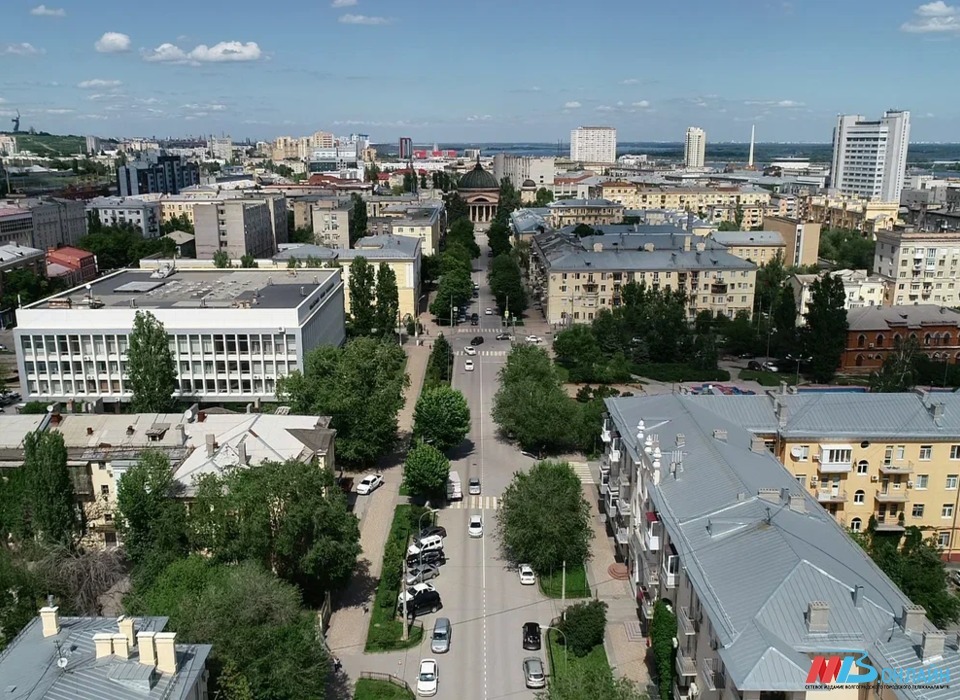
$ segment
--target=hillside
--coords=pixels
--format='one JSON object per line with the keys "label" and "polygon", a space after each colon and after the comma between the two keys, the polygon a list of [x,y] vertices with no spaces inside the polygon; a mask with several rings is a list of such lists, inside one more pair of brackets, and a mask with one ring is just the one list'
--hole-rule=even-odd
{"label": "hillside", "polygon": [[[40,156],[59,157],[69,157],[85,151],[86,145],[85,137],[70,135],[36,134],[25,133],[21,132],[16,134],[18,149],[22,151],[29,151]],[[8,135],[15,135],[7,131]]]}

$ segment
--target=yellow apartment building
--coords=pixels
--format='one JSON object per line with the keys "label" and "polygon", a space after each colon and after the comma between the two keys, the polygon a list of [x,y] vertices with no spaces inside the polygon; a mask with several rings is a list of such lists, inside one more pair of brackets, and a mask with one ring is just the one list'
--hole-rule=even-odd
{"label": "yellow apartment building", "polygon": [[763,265],[779,256],[783,259],[785,248],[784,240],[780,233],[775,231],[715,231],[710,234],[711,238],[725,247],[730,254],[758,265]]}
{"label": "yellow apartment building", "polygon": [[883,230],[892,230],[899,217],[899,202],[884,202],[848,197],[833,197],[825,195],[814,195],[808,199],[806,213],[810,221],[822,224],[826,228],[844,228],[858,230],[864,233],[872,233]]}
{"label": "yellow apartment building", "polygon": [[622,223],[625,208],[622,204],[604,199],[567,199],[553,202],[547,205],[550,211],[549,219],[554,228],[561,228],[565,226],[583,224],[591,226]]}
{"label": "yellow apartment building", "polygon": [[754,207],[761,207],[765,210],[770,204],[771,193],[761,188],[750,186],[681,187],[659,186],[633,183],[622,181],[607,181],[599,184],[591,188],[591,193],[598,197],[623,204],[628,209],[661,209],[684,210],[706,214],[711,207],[723,208],[741,206],[745,208]]}

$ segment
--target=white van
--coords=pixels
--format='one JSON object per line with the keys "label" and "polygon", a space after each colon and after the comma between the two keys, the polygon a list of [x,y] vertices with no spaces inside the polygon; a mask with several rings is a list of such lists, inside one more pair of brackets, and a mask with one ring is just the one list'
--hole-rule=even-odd
{"label": "white van", "polygon": [[409,547],[407,551],[408,556],[415,556],[425,551],[438,550],[443,550],[443,538],[438,534],[433,534],[414,541]]}

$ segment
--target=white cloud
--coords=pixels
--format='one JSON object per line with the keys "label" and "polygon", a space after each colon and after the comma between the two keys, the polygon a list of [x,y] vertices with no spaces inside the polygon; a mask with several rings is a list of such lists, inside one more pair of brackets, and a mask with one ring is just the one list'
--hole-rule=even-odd
{"label": "white cloud", "polygon": [[775,106],[782,108],[794,108],[803,107],[805,103],[787,99],[789,100],[781,100],[776,102]]}
{"label": "white cloud", "polygon": [[646,108],[650,106],[650,102],[646,100],[642,100],[631,103],[631,106],[637,108]]}
{"label": "white cloud", "polygon": [[610,112],[615,110],[616,109],[612,106],[606,105],[599,105],[596,107],[596,111],[605,112]]}
{"label": "white cloud", "polygon": [[49,8],[42,4],[31,9],[31,14],[36,16],[59,17],[66,17],[66,11],[61,8]]}
{"label": "white cloud", "polygon": [[45,114],[52,115],[59,115],[70,114],[74,112],[74,109],[64,108],[54,108],[50,109],[45,109],[41,111]]}
{"label": "white cloud", "polygon": [[223,111],[226,109],[226,105],[220,104],[204,104],[190,103],[182,106],[182,109],[190,110],[211,111]]}
{"label": "white cloud", "polygon": [[358,0],[334,0],[330,3],[332,8],[339,8],[352,7],[358,5]]}
{"label": "white cloud", "polygon": [[85,119],[99,120],[101,121],[110,119],[107,115],[99,114],[83,114],[78,117]]}
{"label": "white cloud", "polygon": [[483,121],[488,121],[492,119],[492,115],[485,114],[483,115],[472,115],[467,117],[466,121],[470,122]]}
{"label": "white cloud", "polygon": [[384,25],[393,23],[394,19],[381,16],[371,16],[359,14],[345,14],[339,17],[339,23],[361,25]]}
{"label": "white cloud", "polygon": [[45,53],[45,50],[34,47],[32,44],[25,42],[9,44],[4,46],[1,53],[8,55],[27,56],[33,56]]}
{"label": "white cloud", "polygon": [[259,60],[263,55],[261,50],[256,42],[227,41],[218,43],[212,46],[201,44],[188,52],[171,43],[165,43],[150,51],[143,52],[143,59],[149,62],[172,63],[198,65],[202,63],[229,62],[243,62]]}
{"label": "white cloud", "polygon": [[105,88],[110,88],[122,86],[122,81],[118,80],[92,79],[90,80],[82,81],[76,86],[82,89]]}
{"label": "white cloud", "polygon": [[143,98],[137,99],[137,101],[140,104],[150,105],[151,104],[156,104],[160,102],[158,98],[153,97]]}
{"label": "white cloud", "polygon": [[797,108],[805,106],[805,103],[799,101],[788,99],[781,100],[748,100],[744,101],[744,104],[750,106],[759,106],[785,108]]}
{"label": "white cloud", "polygon": [[95,93],[90,95],[87,99],[91,101],[103,101],[126,100],[126,95],[121,91],[115,90],[107,93]]}
{"label": "white cloud", "polygon": [[564,108],[570,109],[574,109],[582,107],[582,103],[578,101],[569,101],[564,104]]}
{"label": "white cloud", "polygon": [[129,36],[125,34],[116,32],[105,32],[95,44],[96,51],[102,53],[120,53],[129,51],[131,47],[131,40]]}
{"label": "white cloud", "polygon": [[622,81],[621,80],[621,84],[626,85],[633,85],[637,84],[641,81],[640,80],[636,78],[629,78]]}
{"label": "white cloud", "polygon": [[901,31],[920,34],[960,34],[960,7],[949,5],[942,0],[936,0],[917,7],[914,12],[915,18],[901,25]]}

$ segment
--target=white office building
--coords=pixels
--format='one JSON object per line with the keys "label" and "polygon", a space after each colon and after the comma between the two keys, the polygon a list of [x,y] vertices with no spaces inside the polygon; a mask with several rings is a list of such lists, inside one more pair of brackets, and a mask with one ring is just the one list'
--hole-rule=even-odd
{"label": "white office building", "polygon": [[302,274],[292,270],[225,269],[177,270],[162,268],[155,270],[124,270],[19,309],[14,337],[24,401],[128,402],[132,397],[127,374],[127,350],[136,312],[147,309],[166,327],[177,370],[177,397],[203,402],[275,401],[277,379],[295,370],[303,370],[303,355],[319,345],[341,345],[344,340],[344,293],[340,269],[314,270]]}
{"label": "white office building", "polygon": [[581,126],[571,131],[570,150],[570,156],[571,160],[584,163],[608,163],[612,164],[616,162],[617,133],[616,128],[603,126]]}
{"label": "white office building", "polygon": [[505,176],[517,190],[528,180],[534,181],[537,187],[548,187],[553,184],[556,173],[555,157],[551,156],[521,156],[499,153],[494,156],[493,169],[494,176],[499,183]]}
{"label": "white office building", "polygon": [[156,238],[160,236],[161,213],[161,207],[159,202],[130,197],[99,197],[92,200],[87,204],[86,211],[96,217],[103,226],[117,226],[125,224],[130,224],[140,231],[144,238]]}
{"label": "white office building", "polygon": [[880,120],[870,121],[860,115],[839,115],[833,134],[833,150],[831,176],[831,189],[839,194],[886,202],[898,202],[904,184],[910,132],[910,116],[908,111],[887,111]]}
{"label": "white office building", "polygon": [[684,154],[685,166],[689,168],[703,168],[705,163],[705,157],[706,135],[704,129],[697,127],[689,127],[686,131],[684,149]]}

